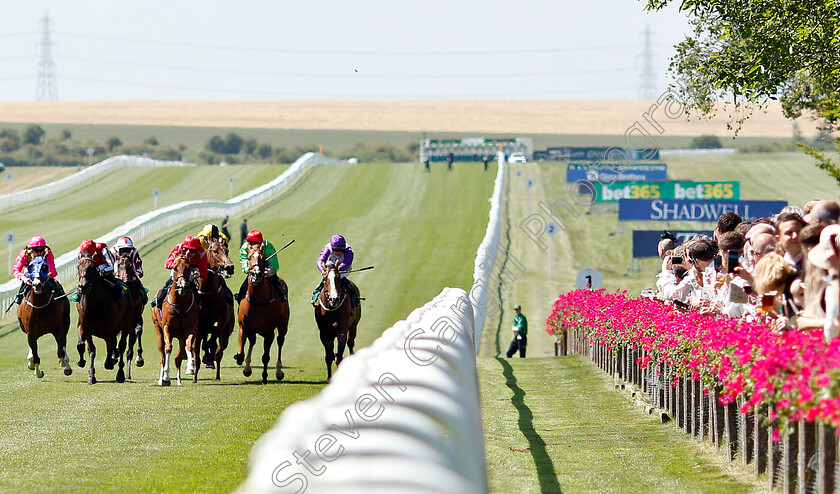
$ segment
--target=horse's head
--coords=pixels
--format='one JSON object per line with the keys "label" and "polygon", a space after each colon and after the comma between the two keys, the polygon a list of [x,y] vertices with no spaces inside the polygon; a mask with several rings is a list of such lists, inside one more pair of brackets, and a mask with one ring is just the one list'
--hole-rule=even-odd
{"label": "horse's head", "polygon": [[26,276],[31,280],[33,289],[36,294],[40,294],[42,291],[49,275],[49,267],[43,257],[38,256],[28,263]]}
{"label": "horse's head", "polygon": [[174,261],[172,270],[173,286],[177,295],[185,295],[188,291],[194,279],[194,272],[189,261],[186,257],[177,257]]}
{"label": "horse's head", "polygon": [[230,278],[233,274],[235,270],[234,263],[230,260],[228,246],[220,240],[212,238],[208,240],[208,264],[210,269],[225,278]]}
{"label": "horse's head", "polygon": [[343,288],[340,279],[340,273],[338,267],[332,261],[328,261],[325,265],[322,275],[324,280],[324,291],[326,298],[328,308],[334,307],[341,302],[343,295]]}
{"label": "horse's head", "polygon": [[96,264],[92,258],[87,256],[81,256],[77,265],[78,275],[78,289],[80,294],[85,294],[90,288],[99,278],[99,272]]}
{"label": "horse's head", "polygon": [[266,260],[263,254],[262,246],[258,244],[249,246],[248,263],[249,268],[248,273],[251,284],[256,285],[261,283],[266,274]]}
{"label": "horse's head", "polygon": [[115,272],[117,277],[124,282],[128,282],[134,280],[136,276],[134,261],[130,254],[120,254],[115,263]]}

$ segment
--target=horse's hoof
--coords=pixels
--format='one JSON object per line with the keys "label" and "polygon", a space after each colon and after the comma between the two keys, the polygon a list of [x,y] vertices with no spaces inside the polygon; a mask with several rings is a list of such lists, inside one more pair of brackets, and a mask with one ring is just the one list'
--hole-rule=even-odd
{"label": "horse's hoof", "polygon": [[39,378],[39,379],[44,377],[44,373],[43,371],[39,369],[40,370],[36,371],[36,377]]}
{"label": "horse's hoof", "polygon": [[243,369],[243,375],[246,377],[250,377],[252,374],[252,370],[248,368],[244,368],[246,369]]}
{"label": "horse's hoof", "polygon": [[135,365],[138,367],[143,367],[145,363],[145,362],[142,358],[138,356],[135,361]]}
{"label": "horse's hoof", "polygon": [[278,381],[282,381],[284,377],[284,372],[281,370],[277,370],[276,373],[276,378]]}
{"label": "horse's hoof", "polygon": [[116,381],[119,383],[124,383],[125,381],[125,374],[123,370],[121,369],[117,371],[116,377]]}
{"label": "horse's hoof", "polygon": [[244,361],[244,355],[242,354],[234,354],[233,358],[237,365],[242,365]]}
{"label": "horse's hoof", "polygon": [[68,367],[64,369],[64,374],[65,376],[69,376],[72,375],[72,369]]}
{"label": "horse's hoof", "polygon": [[104,369],[107,370],[113,370],[115,367],[115,362],[110,360],[106,360],[104,364]]}
{"label": "horse's hoof", "polygon": [[194,375],[192,382],[195,383],[197,383],[197,375],[198,374]]}
{"label": "horse's hoof", "polygon": [[77,366],[81,368],[83,368],[86,366],[86,362],[84,359],[80,359],[82,360],[77,361]]}
{"label": "horse's hoof", "polygon": [[263,384],[267,384],[268,378],[268,374],[265,370],[262,374],[262,382]]}
{"label": "horse's hoof", "polygon": [[186,375],[194,375],[195,373],[193,369],[191,368],[187,368],[185,372]]}
{"label": "horse's hoof", "polygon": [[29,370],[34,370],[35,368],[34,359],[30,358],[28,360],[27,366]]}
{"label": "horse's hoof", "polygon": [[205,364],[205,368],[208,369],[215,369],[215,365],[213,361],[210,362]]}
{"label": "horse's hoof", "polygon": [[206,365],[212,365],[213,363],[213,358],[211,355],[207,354],[205,354],[202,358],[202,363]]}
{"label": "horse's hoof", "polygon": [[96,378],[92,376],[89,376],[88,380],[88,384],[96,384]]}
{"label": "horse's hoof", "polygon": [[160,386],[164,386],[164,387],[172,385],[170,380],[159,380],[158,383]]}

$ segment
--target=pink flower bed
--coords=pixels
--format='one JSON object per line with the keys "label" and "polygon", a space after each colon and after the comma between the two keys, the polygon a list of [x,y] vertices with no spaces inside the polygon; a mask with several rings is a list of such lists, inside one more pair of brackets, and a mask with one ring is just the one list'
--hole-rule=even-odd
{"label": "pink flower bed", "polygon": [[707,317],[692,312],[682,313],[660,302],[642,298],[629,298],[625,292],[609,293],[603,291],[576,290],[561,295],[554,304],[552,312],[546,322],[546,332],[556,335],[572,327],[584,331],[588,340],[611,349],[622,344],[644,349],[648,356],[638,362],[644,367],[661,363],[671,366],[684,377],[702,381],[709,386],[722,385],[721,404],[733,403],[739,396],[744,398],[743,414],[753,405],[767,404],[771,420],[779,419],[782,424],[790,420],[820,421],[833,426],[840,426],[840,339],[825,344],[821,331],[773,333],[766,325],[746,322],[736,319]]}

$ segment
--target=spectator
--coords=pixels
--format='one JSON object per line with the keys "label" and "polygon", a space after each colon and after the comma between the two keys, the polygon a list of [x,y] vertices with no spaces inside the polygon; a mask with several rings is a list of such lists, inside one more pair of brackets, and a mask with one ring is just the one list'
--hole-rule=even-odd
{"label": "spectator", "polygon": [[672,252],[675,248],[675,244],[673,240],[669,238],[661,239],[657,247],[658,254],[661,259],[665,259],[669,252]]}
{"label": "spectator", "polygon": [[778,233],[778,239],[785,261],[796,269],[797,273],[801,272],[802,266],[802,250],[799,241],[799,232],[805,226],[805,222],[800,215],[792,212],[784,212],[779,215],[776,221],[776,226]]}
{"label": "spectator", "polygon": [[755,279],[754,287],[757,293],[762,296],[761,305],[766,317],[773,321],[773,328],[778,331],[791,328],[789,318],[798,315],[799,310],[789,289],[796,278],[796,269],[792,266],[779,254],[772,253],[765,256],[757,263],[754,275]]}
{"label": "spectator", "polygon": [[750,229],[755,223],[751,221],[744,221],[740,223],[737,226],[734,231],[741,234],[742,236],[746,237],[747,234]]}
{"label": "spectator", "polygon": [[716,243],[710,239],[706,238],[701,238],[692,241],[687,248],[689,261],[693,267],[688,276],[693,274],[700,287],[699,293],[694,296],[704,299],[710,299],[714,298],[715,284],[717,280],[717,273],[714,267],[713,263],[718,251]]}
{"label": "spectator", "polygon": [[824,334],[827,341],[837,337],[840,329],[840,321],[838,317],[840,313],[840,267],[840,261],[838,240],[840,240],[840,225],[829,225],[821,231],[819,244],[811,249],[808,254],[808,261],[818,267],[826,270],[828,274],[825,279],[827,284],[825,291],[824,300],[825,313]]}
{"label": "spectator", "polygon": [[249,232],[247,223],[247,219],[243,218],[243,220],[240,226],[240,232],[241,240],[240,245],[244,244],[245,243],[248,232]]}
{"label": "spectator", "polygon": [[736,213],[732,212],[728,212],[721,215],[718,220],[718,223],[714,231],[714,239],[717,240],[722,234],[733,231],[742,222],[742,218]]}
{"label": "spectator", "polygon": [[231,239],[230,231],[229,233],[230,220],[228,215],[226,215],[222,221],[220,226],[222,234],[224,234],[227,239]]}
{"label": "spectator", "polygon": [[826,286],[822,278],[827,275],[827,271],[815,265],[809,261],[809,251],[819,244],[820,235],[825,226],[819,222],[805,227],[801,230],[799,239],[803,250],[804,299],[803,310],[797,320],[798,329],[823,328],[825,323],[825,314],[824,299]]}
{"label": "spectator", "polygon": [[840,218],[840,205],[836,202],[832,200],[820,200],[815,202],[812,209],[807,213],[803,219],[810,224],[820,223],[829,224],[836,224]]}
{"label": "spectator", "polygon": [[527,338],[527,319],[521,312],[521,305],[515,305],[514,307],[515,315],[513,321],[512,330],[514,334],[514,337],[506,354],[507,358],[511,358],[516,352],[518,350],[520,358],[525,358],[526,354]]}

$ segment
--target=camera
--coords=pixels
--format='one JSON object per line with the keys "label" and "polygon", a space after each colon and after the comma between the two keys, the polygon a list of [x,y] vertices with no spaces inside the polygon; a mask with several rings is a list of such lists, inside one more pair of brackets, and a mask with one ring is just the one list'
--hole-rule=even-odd
{"label": "camera", "polygon": [[676,265],[684,263],[683,262],[683,258],[680,256],[673,256],[671,260],[672,265]]}
{"label": "camera", "polygon": [[727,273],[734,273],[736,268],[739,264],[740,251],[729,251],[727,257]]}

